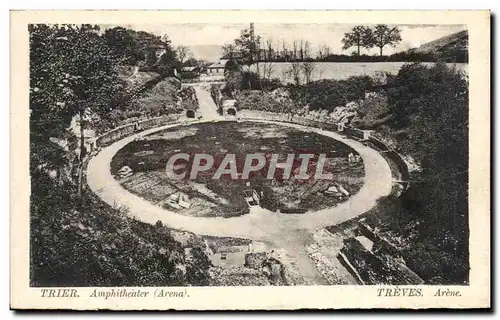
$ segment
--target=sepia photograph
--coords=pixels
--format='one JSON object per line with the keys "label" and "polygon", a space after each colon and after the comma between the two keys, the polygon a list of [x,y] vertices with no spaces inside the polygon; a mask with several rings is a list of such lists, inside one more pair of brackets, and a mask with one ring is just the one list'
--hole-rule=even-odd
{"label": "sepia photograph", "polygon": [[[371,287],[371,298],[398,296],[435,298],[457,296],[471,284],[470,225],[470,115],[472,108],[470,94],[470,27],[466,23],[388,23],[381,17],[368,23],[300,22],[187,22],[73,23],[27,23],[28,83],[29,132],[29,184],[25,185],[29,197],[27,265],[29,269],[28,285],[40,298],[77,297],[84,295],[79,288],[88,288],[88,298],[104,300],[118,298],[188,298],[193,287],[253,287]],[[489,211],[476,212],[476,219],[489,219]],[[425,294],[421,287],[436,288]]]}

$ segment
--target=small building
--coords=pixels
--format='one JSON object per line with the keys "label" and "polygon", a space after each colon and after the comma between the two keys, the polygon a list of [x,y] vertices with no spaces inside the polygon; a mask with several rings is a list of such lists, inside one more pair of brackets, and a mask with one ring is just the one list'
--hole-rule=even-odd
{"label": "small building", "polygon": [[371,134],[374,131],[372,130],[361,130],[363,134],[363,140],[368,140],[370,138]]}
{"label": "small building", "polygon": [[182,67],[181,72],[199,72],[199,67],[194,66],[188,67],[184,66],[186,67]]}
{"label": "small building", "polygon": [[221,107],[222,109],[223,115],[236,116],[236,115],[238,108],[238,101],[234,99],[230,99],[228,100],[224,100]]}
{"label": "small building", "polygon": [[211,76],[215,75],[216,76],[223,76],[224,74],[225,66],[225,62],[221,61],[216,62],[206,67],[207,73],[207,75]]}
{"label": "small building", "polygon": [[234,51],[236,52],[231,52],[224,55],[219,59],[219,62],[224,64],[224,65],[230,60],[242,60],[244,57],[243,53],[239,51]]}

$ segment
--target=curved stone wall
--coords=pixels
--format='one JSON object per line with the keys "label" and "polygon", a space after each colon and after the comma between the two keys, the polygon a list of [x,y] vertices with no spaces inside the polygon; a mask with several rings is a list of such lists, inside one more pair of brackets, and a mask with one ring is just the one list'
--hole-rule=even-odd
{"label": "curved stone wall", "polygon": [[172,115],[159,117],[155,118],[147,119],[124,125],[111,130],[105,133],[97,138],[95,143],[98,148],[105,146],[109,144],[136,132],[168,124],[175,123],[183,116],[180,114],[174,114]]}

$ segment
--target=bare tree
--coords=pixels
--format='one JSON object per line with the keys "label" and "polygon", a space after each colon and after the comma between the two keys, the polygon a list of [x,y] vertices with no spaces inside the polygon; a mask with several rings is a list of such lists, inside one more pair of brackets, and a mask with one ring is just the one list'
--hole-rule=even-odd
{"label": "bare tree", "polygon": [[281,59],[282,52],[280,52],[280,41],[279,39],[276,41],[275,56],[276,61],[279,61],[280,57]]}
{"label": "bare tree", "polygon": [[285,61],[285,62],[289,60],[289,52],[286,41],[284,40],[282,41],[283,57],[284,57],[283,61]]}
{"label": "bare tree", "polygon": [[323,79],[324,73],[324,68],[320,67],[319,69],[318,67],[318,78],[315,80],[319,80]]}
{"label": "bare tree", "polygon": [[270,61],[269,63],[268,61],[267,69],[267,73],[266,78],[271,79],[272,77],[275,66],[274,62]]}
{"label": "bare tree", "polygon": [[[257,40],[255,43],[255,48],[257,53],[256,56],[257,56],[255,60],[256,69],[257,77],[258,75],[260,89],[262,90],[262,75],[260,69],[260,57],[261,47],[260,38],[258,42]],[[265,65],[264,67],[264,74],[265,72]],[[249,85],[250,83],[250,76],[249,78]],[[250,88],[248,89],[252,89],[250,84]],[[250,65],[249,67],[249,72],[250,70]]]}
{"label": "bare tree", "polygon": [[283,67],[282,69],[281,67],[281,81],[283,84],[286,83],[287,77],[288,79],[289,71],[288,69]]}
{"label": "bare tree", "polygon": [[273,47],[273,41],[271,39],[267,39],[269,40],[266,40],[266,48],[267,46],[266,57],[267,61],[272,61],[274,59],[274,55],[275,53]]}
{"label": "bare tree", "polygon": [[324,58],[323,47],[324,46],[319,46],[317,50],[317,59],[321,60],[322,59]]}
{"label": "bare tree", "polygon": [[183,64],[185,59],[190,55],[190,51],[188,47],[180,45],[176,48],[177,55],[181,64]]}
{"label": "bare tree", "polygon": [[304,48],[305,44],[303,40],[301,39],[299,43],[299,47],[300,59],[302,62],[304,59]]}
{"label": "bare tree", "polygon": [[302,60],[309,59],[311,54],[311,43],[307,40],[303,42],[303,55]]}
{"label": "bare tree", "polygon": [[275,51],[273,48],[273,42],[270,38],[266,42],[267,49],[266,54],[266,55],[263,66],[263,74],[264,78],[271,79],[272,73],[274,68],[274,64],[273,61],[275,58]]}
{"label": "bare tree", "polygon": [[329,56],[330,54],[330,48],[326,45],[321,45],[318,47],[317,58],[321,60]]}
{"label": "bare tree", "polygon": [[326,45],[325,44],[323,49],[324,55],[324,57],[326,58],[331,55],[330,47]]}
{"label": "bare tree", "polygon": [[299,44],[297,40],[294,40],[292,44],[292,60],[297,60],[297,55],[299,48]]}
{"label": "bare tree", "polygon": [[300,85],[301,83],[301,76],[300,78],[301,72],[301,63],[296,61],[292,61],[290,67],[288,71],[291,76],[292,76],[293,80],[296,85]]}
{"label": "bare tree", "polygon": [[305,60],[307,61],[300,62],[300,70],[304,75],[304,81],[305,85],[303,87],[304,92],[303,93],[303,104],[307,105],[308,101],[308,94],[307,90],[308,88],[308,84],[312,82],[312,75],[314,71],[316,66],[314,62]]}
{"label": "bare tree", "polygon": [[305,84],[309,84],[312,80],[312,75],[316,67],[315,63],[311,61],[305,61],[301,63],[301,68],[304,75],[304,78]]}

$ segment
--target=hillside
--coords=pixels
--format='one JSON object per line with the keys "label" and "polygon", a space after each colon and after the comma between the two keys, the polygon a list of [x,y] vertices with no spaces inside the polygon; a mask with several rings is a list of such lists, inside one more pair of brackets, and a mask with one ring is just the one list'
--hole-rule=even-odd
{"label": "hillside", "polygon": [[453,60],[454,62],[458,62],[464,60],[466,63],[468,52],[468,34],[467,30],[465,30],[460,32],[452,34],[448,36],[443,37],[424,44],[417,48],[411,50],[412,53],[425,54],[429,54],[433,55],[437,58],[449,61]]}
{"label": "hillside", "polygon": [[[35,188],[32,193],[31,202],[31,250],[30,277],[32,286],[170,286],[207,285],[210,263],[204,252],[203,242],[199,240],[195,243],[182,245],[173,236],[170,230],[159,224],[155,226],[143,223],[128,217],[120,209],[108,207],[90,193],[84,192],[81,199],[81,205],[74,186],[69,184],[59,185],[42,172],[36,171],[32,175],[32,180],[37,187],[43,184],[44,188]],[[187,254],[186,248],[191,248]]]}
{"label": "hillside", "polygon": [[[462,284],[468,282],[468,211],[467,207],[468,163],[468,83],[461,73],[440,64],[430,67],[418,63],[405,65],[396,76],[388,78],[388,90],[373,94],[358,103],[358,118],[354,120],[357,127],[375,130],[374,135],[383,140],[404,156],[410,169],[411,183],[409,190],[400,200],[384,207],[385,214],[373,216],[373,225],[380,230],[386,230],[392,238],[399,237],[406,243],[402,252],[407,265],[429,283],[445,283]],[[452,42],[463,42],[463,38],[456,37],[446,42],[436,42],[433,49],[436,53],[447,54]]]}
{"label": "hillside", "polygon": [[[246,109],[289,114],[289,119],[304,117],[325,123],[353,119],[351,125],[360,129],[373,130],[371,135],[387,144],[402,156],[410,172],[410,187],[400,198],[390,197],[377,205],[367,216],[373,229],[381,230],[391,239],[401,244],[399,250],[408,267],[427,283],[442,284],[464,284],[468,282],[468,209],[467,205],[468,165],[468,79],[461,70],[443,63],[417,63],[403,65],[394,75],[386,74],[384,79],[367,76],[350,77],[344,80],[329,80],[325,79],[304,84],[279,84],[267,85],[266,90],[260,90],[263,82],[246,80],[244,76],[236,76],[234,81],[240,89],[237,97],[240,109]],[[435,45],[436,52],[446,52],[452,40]]]}

